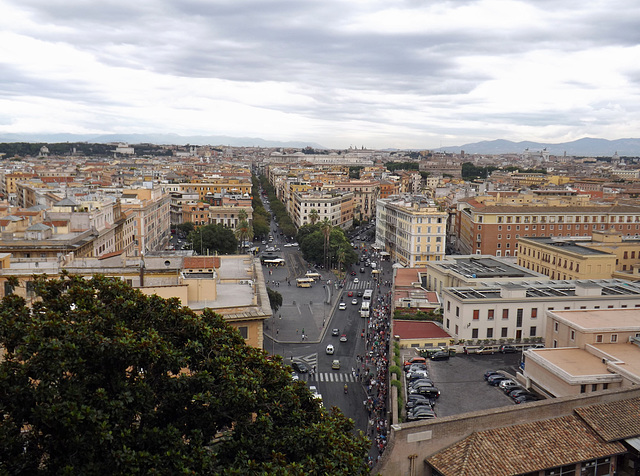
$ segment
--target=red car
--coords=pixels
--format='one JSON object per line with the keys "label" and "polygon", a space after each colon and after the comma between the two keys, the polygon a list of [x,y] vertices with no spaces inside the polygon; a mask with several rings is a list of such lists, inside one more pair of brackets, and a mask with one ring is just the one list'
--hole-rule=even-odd
{"label": "red car", "polygon": [[348,297],[353,297],[353,292],[351,291],[348,292]]}
{"label": "red car", "polygon": [[351,276],[355,276],[356,274],[356,272],[355,271],[351,271]]}

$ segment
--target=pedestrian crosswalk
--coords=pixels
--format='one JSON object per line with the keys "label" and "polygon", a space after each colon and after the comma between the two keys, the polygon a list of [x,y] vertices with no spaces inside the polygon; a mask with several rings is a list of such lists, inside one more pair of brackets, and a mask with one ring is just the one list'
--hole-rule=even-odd
{"label": "pedestrian crosswalk", "polygon": [[342,373],[324,372],[320,372],[313,375],[307,374],[300,376],[302,380],[309,382],[323,382],[332,383],[330,382],[340,383],[357,382],[359,379],[352,374],[354,373]]}
{"label": "pedestrian crosswalk", "polygon": [[374,284],[372,281],[366,280],[361,280],[357,283],[352,282],[354,281],[347,281],[345,288],[348,290],[355,290],[362,289],[360,290],[369,289],[373,289]]}

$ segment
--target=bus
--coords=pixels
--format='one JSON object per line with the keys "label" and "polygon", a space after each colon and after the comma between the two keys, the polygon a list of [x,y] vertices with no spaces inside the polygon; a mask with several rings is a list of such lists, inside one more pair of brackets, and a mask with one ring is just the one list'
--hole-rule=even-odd
{"label": "bus", "polygon": [[363,297],[363,301],[371,301],[372,297],[373,291],[372,289],[366,289],[364,292]]}
{"label": "bus", "polygon": [[308,278],[310,278],[314,280],[318,280],[322,278],[322,276],[320,273],[308,271],[308,272],[305,273],[305,277]]}
{"label": "bus", "polygon": [[364,300],[363,299],[360,312],[360,316],[363,318],[368,318],[370,315],[370,301]]}
{"label": "bus", "polygon": [[276,258],[272,259],[267,259],[263,260],[262,264],[268,266],[285,266],[285,260],[281,258]]}
{"label": "bus", "polygon": [[307,288],[311,287],[314,282],[314,279],[310,278],[298,278],[297,277],[296,282],[297,287],[302,288]]}

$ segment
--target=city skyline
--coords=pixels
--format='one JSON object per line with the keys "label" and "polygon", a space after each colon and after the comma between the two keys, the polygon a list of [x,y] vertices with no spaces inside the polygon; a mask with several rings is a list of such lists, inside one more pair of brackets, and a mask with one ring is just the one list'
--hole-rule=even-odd
{"label": "city skyline", "polygon": [[638,136],[640,103],[637,91],[639,51],[636,29],[640,6],[630,1],[597,2],[553,1],[439,1],[423,6],[414,1],[234,2],[111,2],[99,6],[76,1],[0,0],[3,75],[0,81],[0,133],[174,133],[182,135],[221,135],[319,143],[330,148],[434,148],[495,139],[565,142],[588,136],[615,139]]}

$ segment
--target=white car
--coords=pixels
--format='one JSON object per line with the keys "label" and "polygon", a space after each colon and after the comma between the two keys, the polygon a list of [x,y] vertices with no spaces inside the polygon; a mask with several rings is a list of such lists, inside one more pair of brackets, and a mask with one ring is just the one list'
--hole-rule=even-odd
{"label": "white car", "polygon": [[342,302],[339,305],[339,310],[346,310],[346,303]]}
{"label": "white car", "polygon": [[288,243],[284,244],[284,247],[291,247],[295,246],[291,243]]}
{"label": "white car", "polygon": [[356,305],[358,304],[358,300],[354,298],[353,300],[352,298],[352,305]]}
{"label": "white car", "polygon": [[300,245],[296,242],[295,242],[291,244],[293,245],[291,246],[297,247]]}
{"label": "white car", "polygon": [[326,346],[326,354],[330,355],[334,354],[334,346],[330,344]]}
{"label": "white car", "polygon": [[357,278],[354,278],[353,282],[354,284],[358,284],[359,282],[359,278],[355,277]]}

